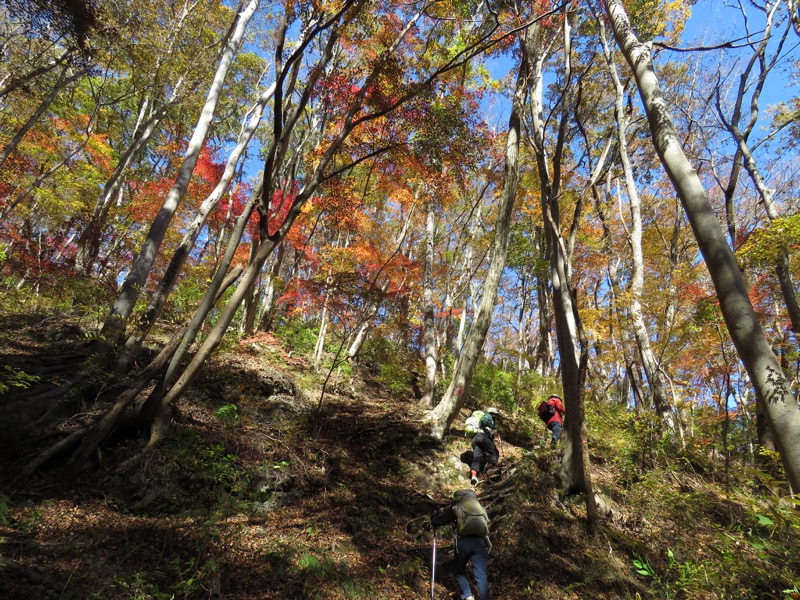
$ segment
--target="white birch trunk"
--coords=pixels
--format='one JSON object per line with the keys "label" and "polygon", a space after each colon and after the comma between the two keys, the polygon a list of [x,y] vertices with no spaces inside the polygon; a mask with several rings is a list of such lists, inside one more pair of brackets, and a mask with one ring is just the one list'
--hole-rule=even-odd
{"label": "white birch trunk", "polygon": [[630,320],[636,342],[650,389],[650,393],[656,412],[670,430],[674,430],[673,410],[666,393],[666,388],[660,365],[650,345],[650,337],[645,322],[641,303],[644,281],[644,262],[642,244],[643,230],[641,212],[641,202],[636,185],[628,151],[627,136],[629,121],[625,106],[625,92],[618,75],[611,50],[607,44],[605,26],[602,19],[597,19],[606,62],[607,70],[612,81],[615,93],[615,108],[616,136],[631,218],[631,227],[628,233],[628,241],[631,251],[632,261],[630,287]]}
{"label": "white birch trunk", "polygon": [[428,198],[427,205],[425,258],[424,291],[424,311],[423,322],[425,346],[425,379],[424,392],[419,404],[426,408],[432,408],[436,377],[438,354],[436,345],[435,318],[435,307],[433,301],[434,234],[435,228],[435,220],[432,202]]}
{"label": "white birch trunk", "polygon": [[275,92],[274,83],[262,95],[249,112],[249,116],[239,135],[236,145],[227,159],[222,176],[212,192],[204,199],[194,219],[185,232],[167,267],[163,276],[152,296],[148,306],[138,323],[136,328],[127,339],[117,361],[117,372],[125,372],[142,342],[161,313],[168,297],[178,279],[181,270],[197,240],[199,234],[209,215],[216,207],[223,196],[229,189],[241,157],[252,138],[263,115],[266,104]]}

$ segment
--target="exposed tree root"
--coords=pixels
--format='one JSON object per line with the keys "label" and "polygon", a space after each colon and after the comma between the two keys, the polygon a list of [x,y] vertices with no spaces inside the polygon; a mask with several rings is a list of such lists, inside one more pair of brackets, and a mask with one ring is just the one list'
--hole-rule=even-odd
{"label": "exposed tree root", "polygon": [[90,427],[84,427],[77,430],[73,431],[68,435],[38,454],[34,460],[25,465],[21,471],[21,475],[27,477],[31,475],[44,464],[53,458],[79,444],[82,439],[87,435]]}
{"label": "exposed tree root", "polygon": [[1,556],[0,557],[0,569],[11,571],[33,583],[39,585],[44,585],[51,589],[61,591],[65,586],[56,582],[14,562]]}

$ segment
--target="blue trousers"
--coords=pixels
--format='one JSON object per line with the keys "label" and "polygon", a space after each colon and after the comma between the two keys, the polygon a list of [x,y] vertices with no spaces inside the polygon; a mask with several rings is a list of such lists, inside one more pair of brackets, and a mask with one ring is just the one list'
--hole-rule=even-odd
{"label": "blue trousers", "polygon": [[461,598],[463,599],[473,595],[467,577],[467,566],[471,561],[473,574],[477,583],[480,600],[490,600],[488,577],[488,553],[485,539],[478,537],[459,537],[457,541],[456,570],[456,579],[461,591]]}
{"label": "blue trousers", "polygon": [[552,443],[554,446],[560,437],[561,432],[562,428],[562,424],[556,421],[555,421],[548,426],[552,433]]}

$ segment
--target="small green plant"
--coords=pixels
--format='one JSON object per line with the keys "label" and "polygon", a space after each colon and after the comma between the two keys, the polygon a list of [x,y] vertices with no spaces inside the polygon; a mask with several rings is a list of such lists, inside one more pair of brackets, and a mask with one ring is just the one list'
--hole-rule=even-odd
{"label": "small green plant", "polygon": [[637,573],[645,577],[651,578],[655,578],[656,574],[654,570],[650,564],[646,560],[641,557],[637,556],[633,561],[633,565]]}
{"label": "small green plant", "polygon": [[198,592],[203,589],[203,583],[209,574],[217,570],[217,565],[212,560],[200,565],[196,559],[183,559],[180,557],[174,557],[170,563],[171,568],[175,576],[176,581],[174,587],[176,592],[182,597],[188,597],[192,594]]}
{"label": "small green plant", "polygon": [[301,570],[305,572],[309,576],[314,579],[319,580],[325,578],[330,575],[335,565],[330,559],[326,557],[321,560],[311,553],[306,552],[299,557],[298,564]]}
{"label": "small green plant", "polygon": [[783,590],[783,594],[789,598],[794,599],[800,597],[800,582],[793,584],[792,588]]}
{"label": "small green plant", "polygon": [[127,592],[132,600],[171,600],[175,596],[172,594],[160,591],[157,584],[151,580],[163,576],[163,574],[157,571],[152,573],[141,571],[134,574],[133,581],[119,581],[118,586]]}
{"label": "small green plant", "polygon": [[240,416],[238,406],[235,404],[226,404],[216,410],[215,414],[225,427],[230,428],[234,427],[240,420]]}
{"label": "small green plant", "polygon": [[3,365],[0,371],[0,394],[6,393],[13,388],[17,390],[25,389],[38,382],[39,377],[31,375],[7,365]]}
{"label": "small green plant", "polygon": [[340,591],[345,598],[349,600],[363,600],[373,598],[375,592],[373,586],[367,581],[363,581],[347,578],[339,584]]}

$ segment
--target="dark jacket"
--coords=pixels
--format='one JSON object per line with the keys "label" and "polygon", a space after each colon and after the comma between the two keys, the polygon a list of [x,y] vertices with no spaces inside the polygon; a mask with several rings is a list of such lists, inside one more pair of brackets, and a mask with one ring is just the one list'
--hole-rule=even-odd
{"label": "dark jacket", "polygon": [[431,522],[434,527],[439,527],[451,524],[456,522],[456,515],[454,509],[454,505],[451,505],[444,508],[436,510],[431,514]]}

